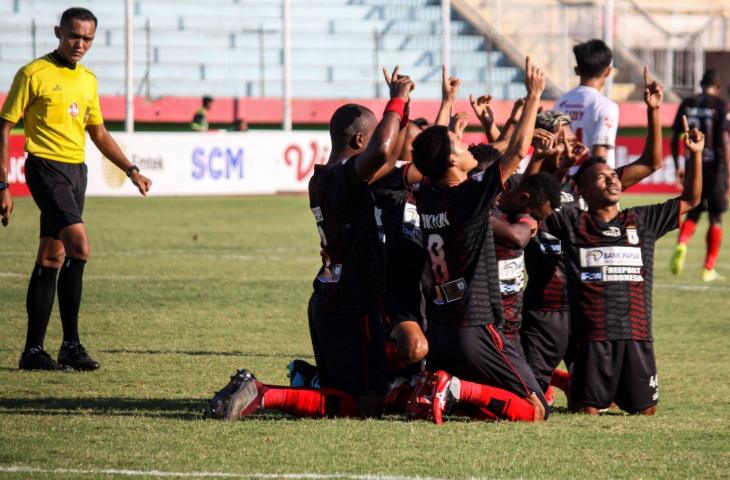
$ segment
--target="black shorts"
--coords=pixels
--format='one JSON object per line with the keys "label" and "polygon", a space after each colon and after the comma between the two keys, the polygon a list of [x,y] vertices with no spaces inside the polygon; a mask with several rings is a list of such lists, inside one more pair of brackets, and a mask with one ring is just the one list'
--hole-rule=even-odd
{"label": "black shorts", "polygon": [[701,201],[699,205],[693,209],[690,213],[698,214],[705,211],[715,215],[724,213],[728,208],[728,179],[724,169],[711,168],[703,169],[703,187]]}
{"label": "black shorts", "polygon": [[87,183],[87,164],[71,164],[48,160],[29,154],[25,164],[25,170],[26,182],[33,198],[41,212],[40,219],[40,237],[57,237],[60,230],[69,225],[83,223],[82,216],[84,206]]}
{"label": "black shorts", "polygon": [[526,360],[533,372],[541,388],[546,389],[550,384],[553,372],[565,357],[569,347],[570,327],[570,311],[548,311],[524,309],[521,336],[522,346]]}
{"label": "black shorts", "polygon": [[430,370],[443,370],[461,379],[499,388],[509,391],[523,398],[535,393],[545,407],[546,415],[549,409],[541,389],[528,365],[495,327],[490,324],[447,329],[429,333],[429,346],[428,365]]}
{"label": "black shorts", "polygon": [[572,406],[584,405],[601,409],[609,407],[612,401],[620,408],[629,413],[637,413],[658,403],[659,394],[657,374],[652,341],[617,340],[616,341],[588,342],[580,343],[577,348],[573,374],[571,380],[570,402]]}
{"label": "black shorts", "polygon": [[354,396],[372,394],[385,395],[387,391],[387,381],[385,347],[385,329],[382,319],[378,316],[364,316],[356,318],[323,312],[319,305],[318,297],[315,292],[310,299],[308,313],[311,340],[319,373],[321,388],[336,388]]}

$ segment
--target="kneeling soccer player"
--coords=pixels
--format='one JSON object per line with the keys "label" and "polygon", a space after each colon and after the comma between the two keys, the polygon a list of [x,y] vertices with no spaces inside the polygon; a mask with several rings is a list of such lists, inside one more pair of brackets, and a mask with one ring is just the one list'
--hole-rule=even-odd
{"label": "kneeling soccer player", "polygon": [[230,381],[208,404],[204,416],[232,421],[264,409],[277,410],[298,416],[311,417],[335,416],[342,417],[371,417],[380,415],[387,386],[385,351],[385,334],[382,315],[383,249],[379,215],[367,185],[380,174],[384,164],[397,154],[394,150],[413,82],[406,76],[399,76],[395,70],[389,83],[391,99],[377,128],[374,114],[365,107],[350,104],[339,108],[330,121],[332,150],[328,164],[316,167],[309,185],[310,204],[320,237],[322,265],[314,282],[314,291],[309,303],[309,327],[322,389],[276,387],[262,384],[247,370],[239,370]]}
{"label": "kneeling soccer player", "polygon": [[[441,423],[444,412],[458,403],[477,407],[485,417],[514,420],[540,421],[547,417],[546,401],[529,368],[493,324],[501,322],[502,310],[493,234],[489,216],[494,200],[527,152],[532,139],[535,119],[545,82],[543,72],[530,65],[528,57],[526,68],[527,99],[521,119],[507,149],[500,159],[484,171],[470,177],[467,173],[477,167],[477,162],[458,136],[441,125],[428,128],[415,139],[413,147],[413,163],[426,178],[417,194],[417,205],[429,260],[432,287],[427,303],[429,366],[440,369],[429,380],[430,394],[415,396],[410,415],[417,417],[428,416],[436,423]],[[419,405],[429,408],[430,412],[423,416]]]}
{"label": "kneeling soccer player", "polygon": [[569,304],[577,345],[568,407],[573,411],[595,415],[612,403],[631,414],[654,415],[659,396],[651,324],[651,306],[654,249],[657,239],[679,226],[680,216],[699,203],[702,183],[701,156],[704,145],[704,135],[695,129],[690,132],[685,119],[686,145],[692,156],[681,196],[660,204],[618,210],[622,184],[616,172],[601,158],[591,158],[582,164],[575,177],[580,192],[589,210],[565,209],[547,218],[544,225],[547,231],[561,240],[565,254]]}

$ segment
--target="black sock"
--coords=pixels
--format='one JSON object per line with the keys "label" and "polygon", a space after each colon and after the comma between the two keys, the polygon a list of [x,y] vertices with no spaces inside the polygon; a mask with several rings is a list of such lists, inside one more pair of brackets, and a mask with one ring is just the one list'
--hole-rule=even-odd
{"label": "black sock", "polygon": [[31,275],[27,292],[26,305],[28,317],[28,324],[25,351],[33,347],[42,347],[54,302],[58,269],[49,267],[44,267],[36,264]]}
{"label": "black sock", "polygon": [[82,285],[83,273],[86,261],[73,258],[67,256],[60,271],[58,282],[58,290],[59,308],[63,330],[63,337],[64,342],[79,342],[78,325],[78,317],[82,292]]}

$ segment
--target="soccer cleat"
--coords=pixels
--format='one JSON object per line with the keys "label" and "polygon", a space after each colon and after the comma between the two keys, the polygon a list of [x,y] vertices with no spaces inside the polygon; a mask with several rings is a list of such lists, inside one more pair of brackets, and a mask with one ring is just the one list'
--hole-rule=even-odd
{"label": "soccer cleat", "polygon": [[426,420],[430,418],[431,410],[431,385],[430,381],[431,377],[431,373],[427,371],[422,371],[417,378],[411,395],[406,407],[406,417],[411,420]]}
{"label": "soccer cleat", "polygon": [[389,382],[389,389],[384,401],[384,412],[391,414],[404,413],[406,409],[414,387],[417,377],[413,375],[412,380],[402,376],[398,376],[391,382]]}
{"label": "soccer cleat", "polygon": [[21,370],[38,370],[61,371],[68,371],[69,369],[57,363],[41,346],[32,347],[21,354],[18,368]]}
{"label": "soccer cleat", "polygon": [[432,412],[431,419],[436,424],[443,424],[443,414],[458,400],[460,392],[460,380],[442,370],[433,373],[431,380],[432,386]]}
{"label": "soccer cleat", "polygon": [[230,398],[225,411],[225,419],[230,422],[238,421],[242,417],[247,416],[263,409],[263,396],[265,389],[264,385],[257,381],[255,377],[252,373],[248,372],[250,374],[244,378],[242,383]]}
{"label": "soccer cleat", "polygon": [[546,400],[549,407],[553,407],[554,406],[555,396],[554,388],[550,384],[544,392],[544,395]]}
{"label": "soccer cleat", "polygon": [[61,346],[58,356],[58,363],[63,366],[69,367],[75,370],[84,371],[92,371],[100,368],[100,364],[91,357],[90,357],[81,343],[64,341]]}
{"label": "soccer cleat", "polygon": [[249,377],[256,379],[249,370],[241,369],[231,376],[229,383],[220,390],[216,392],[213,398],[209,401],[204,410],[203,414],[203,418],[208,419],[221,419],[225,418],[226,410],[232,396],[244,382]]}
{"label": "soccer cleat", "polygon": [[290,380],[290,386],[294,388],[299,388],[303,387],[308,388],[320,388],[318,370],[316,366],[309,363],[304,360],[298,359],[294,359],[287,365],[288,373],[287,375]]}
{"label": "soccer cleat", "polygon": [[721,281],[726,279],[724,275],[719,274],[715,269],[704,269],[702,275],[702,280],[705,282]]}
{"label": "soccer cleat", "polygon": [[675,275],[679,275],[683,272],[687,253],[687,245],[682,243],[678,243],[675,249],[675,251],[671,259],[670,268],[671,273]]}

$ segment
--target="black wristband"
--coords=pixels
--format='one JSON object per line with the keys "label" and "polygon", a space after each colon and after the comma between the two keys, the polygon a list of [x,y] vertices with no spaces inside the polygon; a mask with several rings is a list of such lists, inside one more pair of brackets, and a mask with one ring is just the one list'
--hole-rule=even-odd
{"label": "black wristband", "polygon": [[4,181],[0,181],[0,191],[4,190],[9,188],[9,187],[8,183]]}
{"label": "black wristband", "polygon": [[135,171],[139,173],[139,168],[135,165],[133,165],[127,169],[126,172],[127,177],[131,178],[132,172]]}

